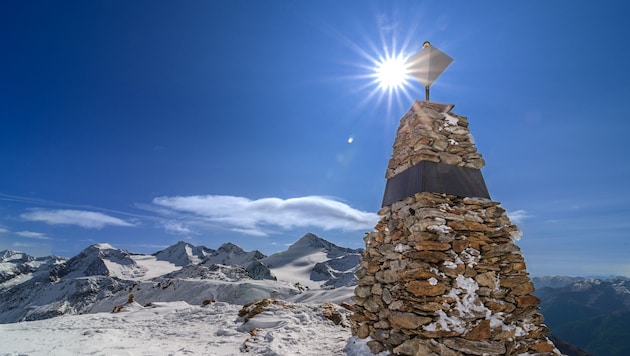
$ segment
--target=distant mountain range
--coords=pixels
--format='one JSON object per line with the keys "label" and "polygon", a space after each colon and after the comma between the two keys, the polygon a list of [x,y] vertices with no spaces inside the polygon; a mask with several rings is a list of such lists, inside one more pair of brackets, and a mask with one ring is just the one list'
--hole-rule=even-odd
{"label": "distant mountain range", "polygon": [[361,250],[340,247],[309,233],[290,246],[287,251],[267,256],[258,251],[247,252],[235,244],[227,243],[215,250],[202,246],[194,246],[182,241],[152,255],[134,254],[107,244],[91,245],[72,258],[48,257],[36,258],[17,251],[0,251],[0,323],[45,319],[60,315],[107,311],[126,300],[132,292],[138,301],[154,302],[180,300],[200,304],[205,300],[215,300],[238,304],[244,304],[267,297],[308,300],[307,292],[345,288],[345,293],[330,293],[330,299],[348,299],[352,294],[352,287],[356,282],[355,272],[358,267]]}
{"label": "distant mountain range", "polygon": [[[18,251],[0,251],[0,323],[45,319],[65,314],[108,312],[127,301],[131,293],[139,303],[183,301],[198,305],[210,300],[243,305],[260,299],[274,297],[293,302],[338,302],[350,300],[357,280],[354,274],[357,270],[362,250],[340,247],[309,232],[284,251],[268,256],[258,251],[247,252],[237,245],[226,243],[216,250],[183,242],[179,242],[153,254],[136,254],[105,244],[91,245],[70,259],[52,256],[37,258]],[[630,279],[622,277],[594,278],[554,276],[533,278],[545,321],[552,331],[561,350],[570,355],[630,355],[630,283]],[[582,351],[571,345],[575,345],[588,352]]]}
{"label": "distant mountain range", "polygon": [[547,323],[554,335],[565,341],[577,346],[594,355],[630,355],[630,288],[630,279],[625,277],[594,278],[555,276],[553,277],[534,277],[533,281],[536,286],[536,294],[541,300],[541,309]]}

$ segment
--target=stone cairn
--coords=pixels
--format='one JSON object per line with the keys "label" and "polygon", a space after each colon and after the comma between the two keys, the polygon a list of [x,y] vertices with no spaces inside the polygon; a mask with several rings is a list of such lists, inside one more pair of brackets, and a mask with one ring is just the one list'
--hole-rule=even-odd
{"label": "stone cairn", "polygon": [[[548,330],[539,311],[540,300],[531,294],[534,290],[521,251],[514,243],[520,236],[519,228],[513,225],[499,203],[486,198],[456,196],[451,194],[422,191],[385,206],[378,212],[381,217],[374,230],[364,237],[366,245],[357,273],[358,281],[354,297],[353,334],[360,338],[371,338],[368,345],[373,353],[387,352],[397,355],[561,355],[547,336]],[[393,147],[393,152],[385,177],[389,179],[423,161],[442,163],[479,170],[486,163],[476,149],[468,128],[467,118],[450,113],[451,105],[417,101],[401,120]]]}

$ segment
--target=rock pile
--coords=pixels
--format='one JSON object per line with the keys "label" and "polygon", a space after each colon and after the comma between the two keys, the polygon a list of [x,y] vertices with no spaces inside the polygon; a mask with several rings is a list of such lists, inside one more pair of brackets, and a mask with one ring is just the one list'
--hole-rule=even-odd
{"label": "rock pile", "polygon": [[[361,338],[372,338],[368,343],[373,354],[385,351],[402,355],[514,355],[523,354],[556,355],[560,353],[546,337],[548,331],[538,310],[539,299],[532,295],[534,287],[528,275],[523,257],[514,241],[520,237],[520,232],[497,202],[487,199],[428,192],[420,192],[384,207],[379,212],[381,220],[365,238],[366,245],[357,274],[359,278],[354,297],[353,334]],[[480,169],[485,163],[474,147],[465,118],[444,111],[444,106],[417,101],[408,114],[403,117],[394,146],[394,152],[387,170],[387,179],[424,160]]]}
{"label": "rock pile", "polygon": [[486,163],[477,151],[469,131],[467,118],[448,112],[441,112],[449,109],[453,106],[420,101],[416,101],[409,112],[401,120],[393,146],[393,154],[389,162],[385,177],[389,179],[421,161],[427,161],[454,165],[477,169],[481,169]]}

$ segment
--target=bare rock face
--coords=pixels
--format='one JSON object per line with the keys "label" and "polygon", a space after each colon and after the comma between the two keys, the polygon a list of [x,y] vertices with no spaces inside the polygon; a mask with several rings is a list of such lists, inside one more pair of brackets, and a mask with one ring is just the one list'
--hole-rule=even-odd
{"label": "bare rock face", "polygon": [[[379,212],[381,219],[373,231],[364,237],[366,245],[357,274],[359,278],[354,297],[353,334],[359,337],[372,339],[368,344],[374,354],[385,350],[398,355],[516,355],[520,354],[555,355],[561,354],[546,337],[548,331],[539,312],[539,299],[532,295],[534,288],[527,272],[524,259],[514,240],[520,238],[520,232],[497,202],[487,199],[422,191],[384,207]],[[466,118],[443,111],[443,106],[418,101],[402,119],[394,145],[394,151],[385,176],[391,178],[423,160],[480,169],[485,163],[474,146]]]}

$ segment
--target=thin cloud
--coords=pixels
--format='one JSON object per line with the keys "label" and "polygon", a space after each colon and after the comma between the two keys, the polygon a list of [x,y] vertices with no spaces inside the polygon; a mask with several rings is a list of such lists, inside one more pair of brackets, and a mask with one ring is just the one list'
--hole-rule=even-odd
{"label": "thin cloud", "polygon": [[508,215],[511,221],[515,224],[519,224],[523,222],[526,219],[533,217],[533,216],[528,213],[527,211],[523,210],[516,210],[511,212],[507,212]]}
{"label": "thin cloud", "polygon": [[29,231],[22,231],[14,233],[19,236],[33,239],[44,240],[51,240],[51,238],[42,233]]}
{"label": "thin cloud", "polygon": [[66,210],[52,210],[36,209],[30,212],[22,214],[21,218],[31,221],[38,221],[53,225],[76,225],[84,228],[93,229],[101,229],[107,225],[128,227],[135,226],[127,221],[101,213],[89,211],[64,209]]}
{"label": "thin cloud", "polygon": [[[71,204],[43,199],[10,195],[0,192],[0,201],[11,201],[38,206],[32,210],[47,210],[42,207],[58,208],[62,208],[66,210],[87,211],[89,212],[96,211],[106,214],[112,214],[126,216],[130,217],[134,221],[144,220],[159,221],[162,219],[149,215],[144,215],[136,214],[124,211],[109,209],[89,205]],[[54,209],[46,209],[49,210],[56,210]]]}
{"label": "thin cloud", "polygon": [[298,227],[314,227],[326,230],[341,230],[348,231],[372,229],[378,220],[377,214],[355,209],[344,203],[327,197],[317,196],[309,196],[289,199],[267,198],[253,200],[243,197],[215,195],[199,196],[158,197],[153,199],[153,204],[181,213],[191,214],[193,218],[201,218],[230,230],[257,236],[264,236],[268,234],[265,230],[269,227],[279,227],[283,229],[290,229]]}
{"label": "thin cloud", "polygon": [[184,235],[197,234],[184,224],[179,222],[171,221],[166,221],[162,223],[164,230],[170,233]]}
{"label": "thin cloud", "polygon": [[247,229],[237,228],[233,228],[230,230],[240,233],[252,236],[264,237],[269,236],[269,233],[259,229]]}
{"label": "thin cloud", "polygon": [[9,231],[8,229],[1,227],[0,228],[0,233],[8,233]]}

